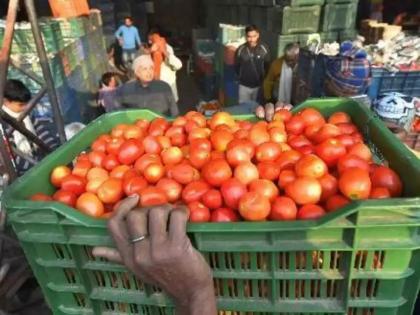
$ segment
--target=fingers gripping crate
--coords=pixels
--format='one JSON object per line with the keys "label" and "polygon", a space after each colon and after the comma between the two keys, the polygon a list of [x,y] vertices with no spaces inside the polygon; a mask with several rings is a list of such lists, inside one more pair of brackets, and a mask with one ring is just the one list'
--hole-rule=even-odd
{"label": "fingers gripping crate", "polygon": [[[309,106],[317,108],[327,115],[337,111],[344,111],[350,114],[360,129],[400,175],[404,183],[404,198],[376,200],[353,203],[316,221],[189,224],[188,232],[193,244],[203,255],[213,270],[214,281],[220,314],[286,314],[301,315],[318,314],[361,315],[410,315],[420,286],[420,163],[390,131],[366,109],[351,100],[339,99],[309,100],[296,110]],[[10,186],[4,193],[3,202],[10,222],[20,242],[48,302],[55,314],[173,314],[173,304],[159,289],[139,281],[122,267],[94,257],[91,250],[95,246],[113,246],[104,221],[88,217],[61,204],[32,202],[26,199],[35,192],[51,193],[53,189],[49,182],[49,174],[56,165],[69,163],[80,152],[86,149],[95,138],[120,123],[130,123],[139,118],[152,119],[157,116],[149,111],[126,111],[104,115]],[[238,116],[238,119],[251,119],[251,116]]]}

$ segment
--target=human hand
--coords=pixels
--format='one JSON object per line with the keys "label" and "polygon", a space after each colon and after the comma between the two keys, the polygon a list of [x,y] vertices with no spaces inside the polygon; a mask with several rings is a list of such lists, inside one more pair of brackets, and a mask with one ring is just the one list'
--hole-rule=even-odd
{"label": "human hand", "polygon": [[121,38],[118,39],[120,46],[123,46],[124,42],[125,41]]}
{"label": "human hand", "polygon": [[188,210],[183,207],[177,207],[166,205],[148,208],[137,208],[139,196],[132,196],[121,201],[116,207],[115,213],[109,221],[108,226],[115,243],[117,249],[98,247],[94,248],[93,256],[102,257],[117,263],[122,263],[142,281],[159,287],[175,300],[177,314],[216,314],[216,305],[211,270],[202,256],[192,245],[186,233],[186,227],[188,219]]}
{"label": "human hand", "polygon": [[291,110],[293,107],[292,105],[288,104],[278,101],[275,105],[272,103],[267,103],[265,106],[261,105],[256,108],[256,116],[260,119],[264,119],[270,122],[273,119],[275,112],[281,109]]}

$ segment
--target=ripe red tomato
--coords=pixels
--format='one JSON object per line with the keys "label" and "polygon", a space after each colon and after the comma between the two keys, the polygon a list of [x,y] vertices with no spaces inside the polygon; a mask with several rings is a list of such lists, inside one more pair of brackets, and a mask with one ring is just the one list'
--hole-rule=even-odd
{"label": "ripe red tomato", "polygon": [[327,164],[327,166],[331,167],[335,166],[340,158],[346,154],[346,149],[345,145],[340,142],[341,141],[334,138],[330,138],[325,140],[321,143],[315,147],[315,151],[318,156]]}
{"label": "ripe red tomato", "polygon": [[170,148],[172,146],[170,138],[165,136],[157,136],[156,139],[157,143],[158,142],[161,149],[162,150],[164,150]]}
{"label": "ripe red tomato", "polygon": [[162,118],[158,117],[160,118],[156,118],[150,123],[148,131],[151,136],[156,136],[163,135],[170,126],[170,124],[166,119]]}
{"label": "ripe red tomato", "polygon": [[314,125],[310,125],[305,128],[304,133],[305,137],[310,140],[312,140],[317,136],[315,135],[319,132],[323,125],[319,125],[318,124]]}
{"label": "ripe red tomato", "polygon": [[188,141],[190,142],[197,139],[206,139],[210,137],[211,131],[209,128],[196,128],[192,130],[191,131],[188,135]]}
{"label": "ripe red tomato", "polygon": [[210,219],[211,222],[236,222],[240,220],[239,216],[237,212],[232,210],[233,209],[225,208],[219,208],[213,211],[212,211]]}
{"label": "ripe red tomato", "polygon": [[356,126],[354,124],[350,123],[341,123],[336,125],[339,129],[341,133],[342,134],[346,135],[350,135],[354,133],[358,132],[358,130]]}
{"label": "ripe red tomato", "polygon": [[88,160],[80,160],[82,161],[77,161],[74,167],[73,166],[72,174],[82,177],[86,177],[87,175],[87,174],[92,167],[92,163]]}
{"label": "ripe red tomato", "polygon": [[125,130],[123,136],[126,139],[139,139],[143,138],[143,130],[139,127],[135,125],[129,125]]}
{"label": "ripe red tomato", "polygon": [[134,169],[140,173],[144,173],[144,172],[148,165],[149,165],[152,163],[156,163],[161,164],[162,162],[160,156],[156,154],[149,154],[147,153],[143,155],[138,159],[137,160],[134,165]]}
{"label": "ripe red tomato", "polygon": [[288,168],[294,168],[295,165],[298,160],[302,157],[301,153],[295,150],[287,150],[289,151],[282,152],[276,162],[280,169],[281,170]]}
{"label": "ripe red tomato", "polygon": [[372,182],[373,187],[380,187],[387,188],[391,194],[392,197],[400,197],[402,193],[402,182],[399,176],[396,172],[389,168],[385,166],[377,166],[373,171],[371,176]]}
{"label": "ripe red tomato", "polygon": [[352,200],[365,199],[369,197],[371,190],[371,186],[372,186],[368,171],[358,168],[348,168],[343,172],[339,178],[339,188],[342,194]]}
{"label": "ripe red tomato", "polygon": [[297,207],[295,203],[291,198],[285,197],[276,197],[276,198],[272,204],[270,216],[269,215],[270,220],[276,220],[274,221],[281,220],[279,221],[292,220],[296,220],[297,216]]}
{"label": "ripe red tomato", "polygon": [[306,125],[305,124],[305,123],[301,116],[297,115],[293,116],[292,116],[290,120],[285,123],[286,130],[289,135],[291,134],[296,135],[302,134]]}
{"label": "ripe red tomato", "polygon": [[102,183],[102,185],[98,188],[97,193],[98,198],[104,203],[107,204],[113,204],[121,200],[123,196],[123,183],[122,179],[112,178],[108,179]]}
{"label": "ripe red tomato", "polygon": [[310,154],[302,157],[295,165],[295,172],[298,177],[302,177],[319,178],[325,175],[328,171],[327,165],[320,158],[315,155]]}
{"label": "ripe red tomato", "polygon": [[162,150],[162,148],[157,139],[156,136],[152,136],[151,135],[147,136],[143,139],[142,144],[146,153],[157,154],[159,154]]}
{"label": "ripe red tomato", "polygon": [[232,127],[236,124],[235,123],[233,116],[228,113],[224,112],[218,112],[214,114],[210,120],[209,123],[210,128],[213,130],[219,125],[226,125],[230,127]]}
{"label": "ripe red tomato", "polygon": [[277,164],[277,163],[272,161],[270,162],[262,162],[257,164],[259,174],[261,179],[265,179],[273,181],[277,181],[279,177],[280,172],[280,168]]}
{"label": "ripe red tomato", "polygon": [[223,152],[226,151],[228,145],[234,138],[232,133],[224,130],[214,130],[210,136],[210,138],[213,148],[217,151]]}
{"label": "ripe red tomato", "polygon": [[129,139],[124,142],[121,146],[118,153],[118,160],[123,164],[128,165],[132,164],[144,153],[144,149],[142,145],[138,140],[134,139]]}
{"label": "ripe red tomato", "polygon": [[279,158],[279,157],[281,153],[281,148],[278,143],[272,142],[266,142],[264,143],[259,145],[256,149],[256,154],[255,152],[256,160],[260,162],[265,162],[274,161]]}
{"label": "ripe red tomato", "polygon": [[191,148],[189,152],[189,160],[192,166],[198,169],[201,169],[205,164],[211,160],[211,152],[209,151],[193,148]]}
{"label": "ripe red tomato", "polygon": [[200,201],[204,194],[209,190],[210,190],[210,186],[204,181],[202,180],[198,180],[200,181],[195,181],[190,183],[186,185],[182,192],[182,199],[186,204],[190,203],[194,201]]}
{"label": "ripe red tomato", "polygon": [[125,129],[126,130],[128,126],[129,125],[123,124],[118,124],[112,129],[111,134],[112,137],[123,137]]}
{"label": "ripe red tomato", "polygon": [[337,165],[337,169],[339,173],[340,174],[341,174],[346,170],[350,168],[357,168],[362,169],[369,172],[370,170],[370,166],[367,161],[359,157],[359,156],[347,154],[339,159]]}
{"label": "ripe red tomato", "polygon": [[223,152],[215,151],[211,151],[210,156],[210,160],[223,159],[225,159],[225,153]]}
{"label": "ripe red tomato", "polygon": [[303,110],[298,114],[302,119],[305,125],[305,126],[316,125],[321,125],[325,124],[325,120],[321,113],[317,110],[312,108],[306,108]]}
{"label": "ripe red tomato", "polygon": [[227,148],[226,157],[228,162],[232,167],[236,167],[238,165],[243,162],[249,162],[254,157],[255,151],[253,144],[248,140],[244,139],[242,140],[234,140],[230,142]]}
{"label": "ripe red tomato", "polygon": [[256,146],[257,146],[263,143],[270,141],[270,135],[265,127],[259,127],[256,125],[254,125],[251,129],[249,133],[249,140]]}
{"label": "ripe red tomato", "polygon": [[103,160],[102,163],[102,167],[107,170],[110,171],[111,171],[120,164],[118,159],[117,156],[116,156],[112,154],[108,154]]}
{"label": "ripe red tomato", "polygon": [[76,209],[77,209],[83,213],[93,217],[101,217],[104,213],[104,206],[103,204],[95,194],[87,192],[86,192],[81,195],[78,198],[76,202]]}
{"label": "ripe red tomato", "polygon": [[196,129],[200,128],[200,127],[197,122],[196,122],[192,120],[187,120],[187,121],[184,127],[185,127],[185,131],[188,133],[189,133]]}
{"label": "ripe red tomato", "polygon": [[351,147],[350,148],[348,151],[349,156],[350,155],[354,155],[358,156],[363,159],[367,161],[367,162],[371,162],[372,158],[372,154],[368,146],[363,143],[357,143]]}
{"label": "ripe red tomato", "polygon": [[175,180],[167,178],[162,178],[156,185],[156,187],[162,190],[165,194],[169,202],[173,203],[179,200],[181,196],[182,190],[182,185],[175,181]]}
{"label": "ripe red tomato", "polygon": [[303,155],[313,154],[314,152],[314,146],[312,145],[307,145],[300,147],[297,148],[295,149]]}
{"label": "ripe red tomato", "polygon": [[343,112],[334,112],[328,119],[328,123],[332,124],[349,123],[351,122],[351,118],[350,117],[347,113]]}
{"label": "ripe red tomato", "polygon": [[141,175],[138,171],[133,168],[131,168],[126,172],[125,173],[122,179],[125,180],[127,179],[128,181],[129,178],[141,176]]}
{"label": "ripe red tomato", "polygon": [[176,147],[171,147],[162,151],[161,156],[162,160],[165,165],[173,165],[177,164],[181,162],[183,158],[183,154],[180,148]]}
{"label": "ripe red tomato", "polygon": [[335,138],[336,139],[342,143],[346,148],[347,149],[351,147],[355,144],[357,143],[355,138],[351,135],[340,135]]}
{"label": "ripe red tomato", "polygon": [[96,151],[105,153],[106,151],[107,141],[103,139],[97,139],[92,143],[91,147],[92,151]]}
{"label": "ripe red tomato", "polygon": [[229,208],[234,209],[236,210],[238,207],[240,198],[244,195],[247,191],[246,185],[245,185],[235,178],[230,178],[223,183],[220,189],[220,191],[223,197],[223,199],[225,203]]}
{"label": "ripe red tomato", "polygon": [[274,127],[269,129],[270,140],[275,143],[285,143],[287,140],[287,133],[282,128],[276,127]]}
{"label": "ripe red tomato", "polygon": [[222,195],[220,191],[215,189],[210,189],[203,195],[201,201],[204,205],[210,209],[216,209],[222,207],[223,203]]}
{"label": "ripe red tomato", "polygon": [[181,135],[184,134],[184,127],[182,126],[177,125],[173,125],[165,132],[165,136],[170,138],[177,135]]}
{"label": "ripe red tomato", "polygon": [[239,216],[236,211],[231,210],[233,209],[225,208],[218,208],[213,211],[212,210],[210,221],[213,222],[236,222],[240,220]]}
{"label": "ripe red tomato", "polygon": [[274,115],[273,118],[274,121],[280,121],[285,122],[289,121],[292,117],[292,115],[291,111],[286,109],[281,108],[276,110]]}
{"label": "ripe red tomato", "polygon": [[200,150],[210,152],[212,148],[211,142],[207,139],[195,139],[190,142],[190,150]]}
{"label": "ripe red tomato", "polygon": [[52,197],[43,193],[37,193],[33,194],[30,198],[31,201],[52,201],[53,199]]}
{"label": "ripe red tomato", "polygon": [[210,220],[211,216],[210,210],[204,205],[200,202],[199,201],[195,201],[188,204],[188,207],[190,211],[189,221],[192,222],[207,222]]}
{"label": "ripe red tomato", "polygon": [[142,190],[140,194],[140,198],[139,205],[142,207],[149,207],[153,206],[162,205],[168,203],[168,198],[164,191],[161,188],[149,186]]}
{"label": "ripe red tomato", "polygon": [[330,138],[334,138],[342,134],[339,128],[335,125],[327,123],[323,125],[319,131],[314,135],[313,140],[316,143],[320,143]]}
{"label": "ripe red tomato", "polygon": [[54,193],[53,198],[56,201],[67,205],[71,207],[75,207],[77,199],[77,195],[74,193],[69,191],[59,190]]}
{"label": "ripe red tomato", "polygon": [[194,111],[191,114],[187,113],[188,117],[187,116],[188,120],[190,120],[195,121],[199,127],[205,127],[207,122],[206,119],[206,117],[202,114],[198,112]]}
{"label": "ripe red tomato", "polygon": [[114,137],[108,142],[106,146],[106,150],[108,154],[112,154],[117,156],[120,148],[121,146],[124,142],[125,141],[123,137]]}
{"label": "ripe red tomato", "polygon": [[71,174],[72,172],[70,168],[66,166],[62,165],[61,165],[54,168],[50,176],[50,180],[52,184],[56,187],[61,187],[61,184],[64,178]]}
{"label": "ripe red tomato", "polygon": [[130,196],[135,194],[139,195],[142,190],[148,186],[147,182],[143,177],[139,176],[134,176],[136,177],[124,177],[123,182],[123,190],[126,196]]}
{"label": "ripe red tomato", "polygon": [[165,173],[165,169],[163,165],[159,163],[150,163],[145,169],[143,173],[144,178],[150,183],[153,184],[157,183],[160,179],[164,177]]}
{"label": "ripe red tomato", "polygon": [[126,165],[120,165],[116,167],[111,171],[110,176],[111,178],[122,179],[123,179],[127,172],[131,170],[130,166]]}
{"label": "ripe red tomato", "polygon": [[92,151],[88,153],[89,160],[92,164],[93,166],[100,167],[102,166],[102,163],[106,156],[106,154],[102,152],[98,151]]}
{"label": "ripe red tomato", "polygon": [[285,191],[286,195],[293,199],[296,203],[300,205],[311,204],[315,204],[319,202],[322,192],[322,188],[318,180],[313,178],[303,177],[298,177],[292,182],[286,185]]}
{"label": "ripe red tomato", "polygon": [[369,198],[372,199],[385,199],[390,198],[392,197],[390,192],[389,189],[382,187],[373,187]]}
{"label": "ripe red tomato", "polygon": [[239,202],[239,212],[244,219],[248,221],[264,221],[269,216],[271,209],[271,205],[269,199],[261,194],[255,191],[251,191],[242,196]]}
{"label": "ripe red tomato", "polygon": [[222,183],[232,177],[232,171],[228,163],[223,159],[217,159],[209,162],[203,167],[202,171],[202,175],[205,180],[211,185],[217,187],[222,185]]}
{"label": "ripe red tomato", "polygon": [[79,195],[85,192],[86,184],[87,183],[85,178],[77,176],[77,175],[70,174],[63,179],[61,183],[61,189],[65,191],[69,191],[74,193],[77,195]]}
{"label": "ripe red tomato", "polygon": [[253,181],[259,178],[259,172],[257,168],[253,163],[249,162],[243,162],[236,167],[234,171],[234,177],[239,180],[239,181],[245,185],[247,185]]}
{"label": "ripe red tomato", "polygon": [[308,204],[301,207],[298,212],[297,217],[300,220],[314,220],[319,218],[325,215],[326,213],[324,209],[321,206],[313,204]]}
{"label": "ripe red tomato", "polygon": [[282,170],[279,175],[278,185],[281,189],[285,189],[288,184],[296,180],[297,177],[294,171],[295,170],[286,169],[284,170]]}
{"label": "ripe red tomato", "polygon": [[240,129],[234,133],[234,139],[238,139],[239,140],[244,139],[248,139],[249,137],[249,130],[241,129]]}
{"label": "ripe red tomato", "polygon": [[326,207],[327,212],[332,212],[345,206],[351,202],[349,199],[340,194],[336,194],[338,195],[334,195],[328,198],[325,204],[325,209]]}
{"label": "ripe red tomato", "polygon": [[92,181],[91,180],[100,178],[101,179],[108,179],[109,175],[107,171],[105,169],[98,167],[92,167],[88,172],[86,178],[88,181]]}
{"label": "ripe red tomato", "polygon": [[184,134],[178,134],[180,135],[175,135],[169,139],[171,139],[171,144],[174,146],[180,147],[184,146],[187,142],[187,136]]}
{"label": "ripe red tomato", "polygon": [[168,177],[173,179],[179,183],[183,185],[186,185],[192,182],[200,179],[200,174],[197,169],[196,169],[190,165],[186,164],[178,164],[173,167],[170,171],[168,169],[167,175]]}
{"label": "ripe red tomato", "polygon": [[279,193],[279,191],[276,185],[271,181],[263,179],[259,179],[252,181],[249,185],[249,191],[254,192],[256,192],[262,196],[268,198],[270,202],[274,200],[277,196]]}
{"label": "ripe red tomato", "polygon": [[296,136],[297,135],[291,135],[288,140],[288,144],[294,149],[295,149],[306,146],[310,146],[311,144],[311,143],[304,135],[300,135]]}
{"label": "ripe red tomato", "polygon": [[336,194],[338,190],[338,182],[337,178],[330,174],[326,174],[322,177],[318,179],[322,189],[321,200],[321,201],[325,201],[326,200],[330,197]]}

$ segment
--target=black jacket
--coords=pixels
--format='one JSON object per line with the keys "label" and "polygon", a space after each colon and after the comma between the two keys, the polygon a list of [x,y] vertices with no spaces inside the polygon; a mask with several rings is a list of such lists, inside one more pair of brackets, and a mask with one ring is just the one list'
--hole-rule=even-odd
{"label": "black jacket", "polygon": [[264,44],[259,43],[256,47],[251,48],[245,43],[238,48],[236,52],[235,59],[235,68],[238,79],[240,84],[248,87],[253,88],[261,86],[267,72],[269,68],[270,62],[270,55],[268,47]]}

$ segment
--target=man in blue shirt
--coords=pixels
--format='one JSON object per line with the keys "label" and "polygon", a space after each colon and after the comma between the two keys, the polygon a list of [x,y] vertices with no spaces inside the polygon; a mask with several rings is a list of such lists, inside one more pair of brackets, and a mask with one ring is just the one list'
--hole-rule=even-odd
{"label": "man in blue shirt", "polygon": [[125,67],[129,68],[131,63],[132,63],[136,56],[137,48],[141,46],[141,41],[138,30],[133,24],[131,17],[126,17],[124,21],[124,25],[120,26],[118,30],[116,31],[115,35],[119,42],[123,50],[123,60]]}

